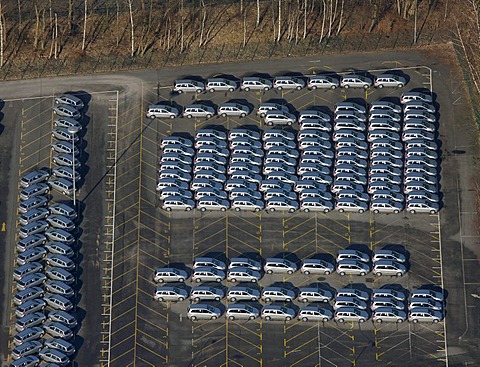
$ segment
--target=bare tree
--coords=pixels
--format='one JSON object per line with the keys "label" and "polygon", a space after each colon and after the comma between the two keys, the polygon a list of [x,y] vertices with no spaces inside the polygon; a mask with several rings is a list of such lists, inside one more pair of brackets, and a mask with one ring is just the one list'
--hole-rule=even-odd
{"label": "bare tree", "polygon": [[19,0],[17,0],[18,17],[19,26],[22,22],[22,18],[21,5],[21,1]]}
{"label": "bare tree", "polygon": [[278,0],[278,27],[277,42],[279,42],[281,38],[282,32],[282,22],[281,24],[282,19],[282,15],[281,11],[282,7],[282,0]]}
{"label": "bare tree", "polygon": [[258,28],[258,26],[260,22],[260,0],[258,0],[256,1],[257,9],[257,14],[256,25]]}
{"label": "bare tree", "polygon": [[70,32],[72,32],[73,28],[73,0],[68,0],[68,16],[67,14],[68,30]]}
{"label": "bare tree", "polygon": [[323,16],[322,20],[321,33],[319,42],[322,42],[324,37],[324,33],[326,17],[326,0],[322,0],[323,2],[322,10]]}
{"label": "bare tree", "polygon": [[303,39],[306,39],[307,33],[307,0],[304,0],[304,4],[303,5],[304,9],[304,14],[303,31]]}
{"label": "bare tree", "polygon": [[37,0],[36,0],[34,5],[36,20],[35,24],[34,39],[34,48],[37,48],[39,37],[40,18],[38,7]]}
{"label": "bare tree", "polygon": [[134,40],[135,42],[134,35],[134,23],[132,5],[132,0],[127,0],[129,8],[130,19],[131,31],[131,57],[133,57],[135,52],[135,47]]}
{"label": "bare tree", "polygon": [[205,26],[207,18],[207,13],[204,0],[201,0],[202,8],[202,19],[201,24],[200,35],[199,46],[202,47],[203,45],[204,40],[203,38],[204,36]]}
{"label": "bare tree", "polygon": [[340,32],[342,27],[343,16],[344,10],[344,1],[346,0],[341,0],[341,7],[339,19],[337,32],[337,36]]}
{"label": "bare tree", "polygon": [[83,27],[82,44],[82,52],[86,51],[85,50],[86,37],[87,19],[88,14],[87,13],[87,0],[84,0],[84,23]]}
{"label": "bare tree", "polygon": [[181,9],[180,13],[181,21],[181,42],[180,53],[181,51],[183,54],[184,49],[184,0],[181,0]]}
{"label": "bare tree", "polygon": [[0,1],[0,67],[3,67],[4,63],[4,21],[2,4],[1,0]]}

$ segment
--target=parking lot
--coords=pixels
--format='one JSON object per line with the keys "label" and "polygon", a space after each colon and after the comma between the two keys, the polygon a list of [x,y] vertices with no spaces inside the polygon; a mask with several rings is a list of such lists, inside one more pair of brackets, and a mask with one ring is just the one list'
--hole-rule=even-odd
{"label": "parking lot", "polygon": [[[187,300],[176,304],[155,302],[151,296],[155,286],[151,279],[154,268],[170,264],[191,266],[194,257],[221,254],[229,258],[243,254],[254,254],[264,258],[290,252],[302,260],[320,252],[335,255],[338,250],[353,244],[361,244],[372,250],[393,244],[404,246],[410,256],[411,269],[404,278],[342,277],[335,274],[324,277],[309,277],[298,274],[289,276],[267,275],[259,282],[260,287],[282,282],[298,287],[317,282],[328,284],[336,289],[349,284],[372,289],[387,284],[397,284],[409,290],[426,285],[442,286],[439,232],[439,216],[433,215],[390,214],[294,213],[166,212],[159,209],[160,202],[155,191],[161,138],[176,132],[193,134],[195,130],[219,124],[228,129],[249,125],[263,128],[260,119],[252,114],[243,119],[214,117],[208,120],[198,119],[148,120],[142,115],[149,104],[173,99],[169,87],[150,83],[143,83],[141,106],[120,106],[119,146],[122,146],[122,129],[130,132],[123,138],[128,142],[132,136],[139,136],[126,150],[117,167],[115,250],[114,256],[122,260],[114,263],[111,352],[110,359],[113,366],[123,366],[136,361],[142,365],[197,366],[261,366],[275,362],[280,365],[347,365],[398,364],[405,359],[431,365],[445,365],[445,337],[444,323],[423,325],[399,324],[338,324],[333,321],[318,324],[295,321],[284,323],[260,321],[234,322],[223,319],[193,323],[186,319]],[[247,98],[253,104],[273,100],[286,100],[299,110],[315,105],[332,106],[345,98],[372,101],[391,95],[399,96],[399,90],[358,90],[310,91],[305,89],[299,92],[245,92],[202,94],[195,99],[213,100],[216,105],[234,98]],[[412,79],[405,90],[429,87],[430,74],[427,68],[404,70]],[[186,94],[173,97],[180,106],[192,103],[196,96]],[[129,120],[122,119],[122,111],[129,116]]]}
{"label": "parking lot", "polygon": [[[478,352],[472,348],[478,341],[478,301],[471,295],[478,294],[478,231],[472,223],[477,217],[471,167],[476,158],[476,129],[471,126],[468,105],[458,88],[455,72],[433,61],[433,81],[427,67],[415,67],[403,70],[413,79],[404,90],[420,87],[430,88],[431,81],[441,107],[439,139],[442,149],[441,189],[445,205],[438,215],[389,214],[293,213],[205,212],[167,212],[162,210],[155,189],[161,138],[179,132],[194,133],[196,129],[220,124],[229,129],[247,125],[265,129],[260,120],[252,115],[243,119],[215,117],[209,120],[148,120],[143,116],[149,104],[172,99],[183,105],[193,101],[193,95],[171,96],[169,87],[175,78],[185,76],[195,70],[205,78],[214,76],[221,67],[217,65],[161,71],[153,72],[137,72],[132,76],[111,76],[80,77],[6,84],[0,91],[7,98],[2,109],[5,147],[2,151],[3,183],[12,187],[3,197],[8,208],[6,232],[2,231],[7,247],[5,274],[9,276],[14,260],[11,256],[15,239],[18,176],[35,167],[50,166],[50,153],[53,95],[61,91],[87,89],[92,98],[88,110],[90,121],[85,135],[88,178],[78,195],[84,206],[81,237],[83,258],[79,269],[81,286],[77,310],[81,326],[74,342],[80,352],[74,359],[80,365],[141,366],[246,366],[349,365],[362,366],[381,365],[442,366],[458,362],[476,364]],[[410,270],[404,278],[340,276],[336,274],[320,277],[267,275],[260,282],[260,287],[283,281],[296,287],[314,283],[327,284],[336,289],[347,285],[376,288],[389,283],[410,290],[426,285],[446,286],[448,318],[438,324],[373,324],[370,320],[363,324],[288,322],[218,320],[192,323],[185,318],[189,301],[174,303],[155,302],[152,297],[155,285],[152,281],[153,269],[167,264],[191,267],[194,257],[217,253],[229,258],[247,253],[265,258],[290,251],[302,260],[318,253],[331,254],[350,245],[362,245],[369,249],[378,249],[391,244],[403,246],[410,256]],[[373,72],[390,66],[417,65],[424,62],[425,54],[408,53],[375,54],[375,61],[362,54],[338,57],[283,60],[275,68],[271,61],[224,65],[222,70],[240,77],[256,69],[278,75],[290,70],[310,74],[316,70],[346,72],[354,65]],[[233,98],[246,98],[254,105],[266,100],[285,98],[297,111],[314,104],[330,107],[346,98],[356,98],[370,102],[386,95],[398,96],[401,92],[391,89],[312,91],[304,90],[299,92],[239,93],[200,94],[199,99],[211,99],[217,104]],[[7,333],[15,325],[9,298],[5,302]],[[8,280],[7,294],[13,292],[12,280]],[[449,353],[444,350],[448,339]]]}

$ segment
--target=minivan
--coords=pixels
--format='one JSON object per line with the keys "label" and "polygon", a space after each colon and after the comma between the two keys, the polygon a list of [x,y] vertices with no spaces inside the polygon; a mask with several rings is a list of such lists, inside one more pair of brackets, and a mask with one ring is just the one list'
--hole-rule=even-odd
{"label": "minivan", "polygon": [[350,111],[362,114],[366,114],[366,109],[365,107],[354,102],[347,101],[343,101],[338,103],[335,105],[334,113],[341,112]]}
{"label": "minivan", "polygon": [[401,121],[401,116],[398,114],[390,110],[373,110],[375,111],[371,111],[369,115],[369,119],[370,121],[374,119],[389,119],[393,121],[397,122]]}
{"label": "minivan", "polygon": [[43,270],[43,266],[41,263],[37,262],[32,262],[16,268],[13,273],[13,278],[17,281],[18,281],[26,277],[27,275],[35,273],[40,272]]}
{"label": "minivan", "polygon": [[57,166],[59,167],[54,167],[52,170],[52,175],[56,178],[63,178],[67,179],[71,181],[75,180],[75,182],[79,182],[82,178],[81,174],[76,170],[71,167],[65,166]]}
{"label": "minivan", "polygon": [[16,334],[13,339],[13,344],[17,345],[21,345],[29,341],[41,339],[45,333],[45,332],[42,327],[35,326],[34,327],[28,328]]}
{"label": "minivan", "polygon": [[269,90],[273,87],[273,83],[269,80],[263,78],[257,77],[244,77],[241,82],[240,89],[245,91],[256,90],[260,90],[267,91]]}
{"label": "minivan", "polygon": [[350,74],[348,75],[342,76],[340,84],[341,87],[346,88],[346,89],[351,87],[354,88],[362,88],[366,90],[367,89],[371,86],[373,85],[373,81],[369,78],[365,77],[361,75]]}
{"label": "minivan", "polygon": [[371,103],[370,107],[370,111],[381,110],[390,110],[396,113],[400,113],[402,112],[402,108],[398,105],[387,101],[381,100]]}
{"label": "minivan", "polygon": [[435,310],[442,311],[443,309],[443,303],[436,301],[432,299],[419,297],[414,297],[409,300],[408,307],[410,309],[418,307],[423,307]]}
{"label": "minivan", "polygon": [[236,89],[238,88],[238,84],[234,81],[228,79],[222,78],[212,78],[208,79],[206,84],[205,89],[210,92],[221,91],[227,91],[232,92]]}
{"label": "minivan", "polygon": [[295,292],[289,289],[281,287],[275,286],[268,286],[270,287],[265,287],[262,292],[262,296],[261,296],[264,301],[269,303],[273,301],[290,302],[295,298]]}
{"label": "minivan", "polygon": [[310,321],[319,321],[326,322],[332,319],[333,315],[332,311],[328,309],[316,306],[310,305],[311,306],[302,307],[299,311],[298,315],[298,319],[305,322]]}
{"label": "minivan", "polygon": [[42,220],[38,220],[21,227],[19,231],[19,237],[22,238],[22,239],[34,234],[41,233],[45,232],[49,226],[47,222]]}
{"label": "minivan", "polygon": [[66,204],[58,203],[54,203],[48,207],[48,211],[49,210],[51,214],[64,216],[70,219],[70,220],[74,220],[77,216],[75,209],[71,207]]}
{"label": "minivan", "polygon": [[410,309],[408,318],[410,322],[416,323],[421,322],[430,322],[437,323],[443,320],[444,316],[442,312],[430,309],[431,308],[425,308],[419,307],[421,308],[417,308]]}
{"label": "minivan", "polygon": [[54,179],[49,179],[48,183],[52,189],[57,191],[67,196],[72,196],[74,191],[74,187],[73,182],[65,178],[56,178]]}
{"label": "minivan", "polygon": [[369,132],[377,130],[386,130],[395,132],[399,132],[401,128],[400,124],[390,119],[384,119],[386,118],[382,119],[374,119],[370,120],[368,127]]}
{"label": "minivan", "polygon": [[287,106],[276,103],[270,102],[265,102],[260,104],[257,110],[257,115],[261,117],[265,117],[267,112],[270,111],[278,111],[289,112],[289,110]]}
{"label": "minivan", "polygon": [[255,308],[249,305],[245,304],[233,304],[228,306],[226,312],[225,317],[232,321],[238,319],[249,320],[253,320],[259,316],[259,311]]}
{"label": "minivan", "polygon": [[209,257],[198,257],[194,259],[193,268],[204,267],[209,266],[207,267],[212,267],[219,270],[225,270],[226,268],[226,264],[222,261]]}
{"label": "minivan", "polygon": [[389,307],[379,307],[374,310],[372,314],[372,318],[374,322],[380,323],[384,322],[392,322],[401,323],[406,320],[407,316],[403,310],[399,310]]}
{"label": "minivan", "polygon": [[287,125],[289,126],[296,122],[296,116],[288,112],[282,111],[267,111],[264,117],[264,121],[267,126],[280,125]]}
{"label": "minivan", "polygon": [[54,337],[56,337],[68,340],[72,338],[73,337],[73,333],[70,328],[62,323],[58,322],[53,322],[47,321],[43,326],[46,333]]}
{"label": "minivan", "polygon": [[303,303],[312,302],[319,302],[328,303],[334,297],[333,293],[328,290],[317,287],[303,287],[299,289],[298,300]]}
{"label": "minivan", "polygon": [[230,192],[236,188],[243,188],[249,190],[256,191],[258,186],[254,183],[241,179],[230,179],[228,180],[227,180],[224,186],[224,190],[228,192],[230,191]]}
{"label": "minivan", "polygon": [[391,87],[402,88],[406,83],[407,82],[405,78],[397,75],[384,73],[380,75],[376,76],[374,82],[375,87],[380,88],[387,87]]}
{"label": "minivan", "polygon": [[327,75],[315,75],[309,77],[307,85],[308,87],[309,88],[314,90],[318,88],[325,89],[323,88],[329,89],[333,89],[338,88],[340,84],[338,79]]}
{"label": "minivan", "polygon": [[296,264],[286,259],[278,258],[267,258],[264,267],[264,271],[268,274],[279,273],[283,273],[292,274],[298,270],[298,268]]}
{"label": "minivan", "polygon": [[37,286],[33,286],[35,287],[30,287],[22,291],[18,291],[16,292],[13,300],[15,304],[17,306],[21,305],[30,300],[43,297],[44,292],[43,289]]}
{"label": "minivan", "polygon": [[22,239],[17,243],[17,251],[20,252],[26,251],[29,249],[34,247],[44,245],[46,241],[47,243],[47,238],[42,234],[32,234],[32,235]]}
{"label": "minivan", "polygon": [[64,104],[57,104],[53,109],[53,113],[59,116],[66,117],[75,118],[73,119],[78,119],[81,117],[81,113],[74,107],[70,105]]}
{"label": "minivan", "polygon": [[160,283],[167,282],[184,282],[187,278],[188,280],[188,275],[186,271],[180,269],[172,268],[157,268],[154,273],[153,278],[154,282]]}
{"label": "minivan", "polygon": [[26,277],[22,279],[17,282],[17,290],[22,291],[27,288],[37,286],[35,285],[41,286],[44,284],[48,277],[44,274],[39,272],[40,273],[35,273],[27,275]]}
{"label": "minivan", "polygon": [[228,289],[227,295],[227,300],[231,302],[240,301],[250,301],[255,302],[259,300],[261,296],[261,292],[257,289],[244,286],[236,286]]}
{"label": "minivan", "polygon": [[[17,318],[21,318],[27,315],[28,314],[36,312],[41,312],[45,309],[46,305],[46,303],[43,299],[39,298],[35,299],[33,299],[24,303],[21,305],[17,306],[15,311],[15,315]],[[44,274],[39,273],[42,275]]]}
{"label": "minivan", "polygon": [[342,276],[349,275],[357,275],[364,276],[371,271],[370,266],[366,263],[360,261],[354,260],[342,260],[337,263],[337,267],[336,272]]}
{"label": "minivan", "polygon": [[224,271],[219,270],[211,267],[200,267],[193,270],[192,279],[192,281],[199,283],[202,282],[206,282],[213,281],[220,282],[225,279],[226,276]]}
{"label": "minivan", "polygon": [[223,116],[221,117],[233,116],[237,116],[242,118],[246,116],[250,113],[250,108],[249,110],[248,106],[237,103],[224,103],[219,106],[217,111],[218,115]]}
{"label": "minivan", "polygon": [[44,312],[34,312],[22,317],[16,321],[15,328],[18,331],[22,331],[30,327],[42,325],[46,320],[46,316],[42,313]]}
{"label": "minivan", "polygon": [[289,321],[293,319],[296,315],[296,311],[292,308],[278,305],[267,305],[262,308],[261,317],[267,321],[273,321],[271,320],[280,321]]}
{"label": "minivan", "polygon": [[207,118],[207,119],[212,117],[215,113],[215,109],[209,106],[202,103],[195,103],[197,104],[186,105],[182,114],[183,117],[191,118],[196,117]]}
{"label": "minivan", "polygon": [[82,100],[74,95],[70,94],[62,94],[60,95],[55,96],[55,103],[58,104],[65,104],[70,105],[76,108],[77,109],[81,109],[85,106]]}
{"label": "minivan", "polygon": [[378,297],[383,297],[396,299],[397,300],[403,302],[406,300],[406,295],[402,292],[394,289],[386,288],[379,288],[381,289],[377,289],[373,290],[372,295],[372,300]]}
{"label": "minivan", "polygon": [[211,180],[209,179],[204,178],[200,179],[193,179],[191,183],[190,184],[190,188],[192,191],[196,191],[203,188],[210,188],[218,190],[222,190],[222,184]]}
{"label": "minivan", "polygon": [[306,120],[318,120],[325,123],[329,123],[331,121],[331,117],[327,114],[318,110],[301,110],[299,114],[299,123],[301,123]]}
{"label": "minivan", "polygon": [[19,204],[19,212],[23,214],[33,209],[46,206],[48,202],[48,198],[44,196],[36,196],[24,201]]}
{"label": "minivan", "polygon": [[161,104],[157,105],[150,105],[148,108],[146,115],[147,118],[168,118],[173,119],[179,116],[179,111],[177,108],[170,106],[162,104],[160,105]]}
{"label": "minivan", "polygon": [[230,261],[228,268],[243,267],[258,271],[262,270],[262,266],[260,262],[249,258],[243,257],[239,257],[237,258],[231,258]]}
{"label": "minivan", "polygon": [[20,186],[25,188],[30,186],[34,184],[46,181],[49,177],[49,173],[45,170],[40,169],[30,172],[22,177],[20,180]]}
{"label": "minivan", "polygon": [[367,305],[366,301],[358,299],[359,298],[353,297],[348,297],[340,296],[336,295],[333,307],[335,310],[344,307],[355,307],[362,310],[366,310],[367,309]]}
{"label": "minivan", "polygon": [[21,215],[19,219],[19,223],[22,225],[26,225],[37,220],[41,220],[46,218],[49,214],[49,210],[40,207],[40,208],[33,209],[24,214]]}
{"label": "minivan", "polygon": [[428,94],[420,92],[407,92],[402,94],[400,98],[400,102],[403,104],[413,101],[420,101],[424,102],[429,103],[431,104],[433,101],[432,96]]}
{"label": "minivan", "polygon": [[198,286],[192,288],[190,292],[190,296],[193,301],[196,302],[208,300],[220,301],[225,295],[224,291],[220,288],[213,287],[207,286]]}
{"label": "minivan", "polygon": [[305,87],[305,81],[302,79],[297,77],[289,76],[277,76],[279,77],[275,77],[273,83],[273,87],[278,90],[289,89],[294,89],[299,90]]}
{"label": "minivan", "polygon": [[304,260],[300,269],[301,272],[306,275],[313,274],[320,274],[329,275],[335,270],[335,266],[331,263],[321,259],[307,259]]}
{"label": "minivan", "polygon": [[248,282],[257,283],[262,277],[260,272],[247,267],[239,266],[233,267],[228,269],[227,276],[227,280],[233,283],[238,282]]}
{"label": "minivan", "polygon": [[220,309],[216,307],[206,304],[193,304],[188,307],[187,314],[187,318],[193,321],[200,320],[214,320],[220,317],[222,313]]}
{"label": "minivan", "polygon": [[349,322],[356,322],[363,323],[369,318],[369,314],[366,310],[362,310],[355,307],[342,307],[334,311],[334,319],[340,323]]}
{"label": "minivan", "polygon": [[371,302],[371,310],[374,310],[381,307],[388,307],[393,308],[399,310],[404,310],[405,308],[405,304],[401,301],[397,300],[393,298],[385,297],[375,297]]}
{"label": "minivan", "polygon": [[17,265],[19,266],[36,261],[41,261],[46,255],[46,250],[45,248],[41,246],[37,246],[29,249],[23,252],[18,254],[17,259]]}
{"label": "minivan", "polygon": [[194,80],[188,79],[180,79],[182,80],[177,80],[174,82],[173,91],[178,93],[189,92],[193,92],[200,93],[204,91],[205,89],[205,83]]}

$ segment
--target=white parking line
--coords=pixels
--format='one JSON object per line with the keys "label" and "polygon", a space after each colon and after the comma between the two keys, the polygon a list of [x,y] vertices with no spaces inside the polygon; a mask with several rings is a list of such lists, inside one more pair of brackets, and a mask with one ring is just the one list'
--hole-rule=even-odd
{"label": "white parking line", "polygon": [[[441,283],[442,291],[444,299],[445,299],[445,294],[443,270],[442,244],[441,229],[440,212],[437,213],[438,233],[439,254],[440,264],[440,269]],[[448,361],[447,338],[447,330],[446,323],[445,321],[441,324],[443,324],[444,332],[444,336],[443,340],[444,344],[445,362],[446,367],[447,366],[449,365]],[[462,260],[463,258],[463,253],[462,255]]]}

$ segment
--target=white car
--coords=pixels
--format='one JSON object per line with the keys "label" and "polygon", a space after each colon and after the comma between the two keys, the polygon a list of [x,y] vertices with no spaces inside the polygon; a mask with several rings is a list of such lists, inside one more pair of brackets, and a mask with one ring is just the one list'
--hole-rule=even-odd
{"label": "white car", "polygon": [[335,206],[335,209],[342,213],[345,212],[355,212],[362,213],[368,210],[368,204],[363,201],[362,201],[355,199],[347,198],[343,198],[338,200]]}
{"label": "white car", "polygon": [[348,75],[342,76],[341,81],[340,83],[341,87],[346,88],[346,89],[351,87],[354,88],[362,88],[366,90],[367,89],[371,86],[373,85],[373,81],[369,78],[359,75],[354,74],[350,74]]}
{"label": "white car", "polygon": [[269,111],[265,114],[264,121],[267,126],[272,126],[276,124],[279,125],[287,125],[289,126],[296,122],[296,116],[288,112],[282,111]]}
{"label": "white car", "polygon": [[258,212],[263,209],[264,209],[264,205],[263,201],[250,197],[245,197],[239,196],[234,198],[231,202],[231,208],[235,210],[236,211],[240,211],[242,210]]}
{"label": "white car", "polygon": [[193,200],[189,199],[179,196],[169,196],[163,200],[163,202],[161,206],[162,208],[168,211],[177,210],[182,210],[189,211],[195,208],[195,204]]}
{"label": "white car", "polygon": [[305,87],[305,81],[302,79],[297,77],[289,76],[280,76],[274,78],[273,87],[278,90],[289,89],[294,89],[299,90]]}
{"label": "white car", "polygon": [[225,211],[230,208],[230,205],[228,200],[223,200],[218,198],[218,197],[212,195],[210,196],[204,196],[197,200],[197,207],[200,211],[215,210]]}
{"label": "white car", "polygon": [[317,197],[309,197],[302,199],[300,202],[300,210],[303,210],[304,212],[317,211],[321,211],[325,213],[327,213],[332,210],[333,210],[333,205],[331,201],[324,200],[323,198]]}
{"label": "white car", "polygon": [[273,212],[278,210],[279,211],[287,211],[290,213],[294,212],[294,211],[298,210],[299,207],[297,202],[286,198],[277,197],[273,197],[269,199],[268,199],[266,203],[265,209],[268,211]]}

